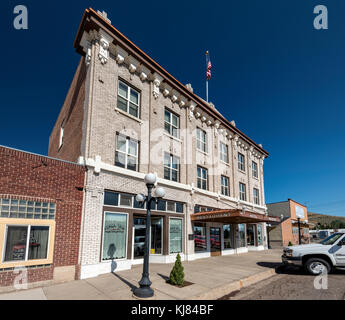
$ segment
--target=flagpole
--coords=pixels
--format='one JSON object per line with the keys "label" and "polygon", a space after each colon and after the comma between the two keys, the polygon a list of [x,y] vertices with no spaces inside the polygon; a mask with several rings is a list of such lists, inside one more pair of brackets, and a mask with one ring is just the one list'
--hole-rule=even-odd
{"label": "flagpole", "polygon": [[[208,80],[206,76],[206,100],[208,103]],[[208,59],[208,54],[209,54],[207,50],[205,54],[206,54],[206,67],[207,69]]]}

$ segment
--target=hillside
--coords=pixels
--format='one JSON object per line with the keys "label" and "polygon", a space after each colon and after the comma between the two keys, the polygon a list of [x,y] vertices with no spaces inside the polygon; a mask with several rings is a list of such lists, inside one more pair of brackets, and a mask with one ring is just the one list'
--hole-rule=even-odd
{"label": "hillside", "polygon": [[[331,216],[329,215],[316,213],[308,212],[308,221],[316,226],[319,222],[321,225],[321,229],[345,228],[345,217],[337,216]],[[311,226],[311,229],[316,228],[313,226]]]}

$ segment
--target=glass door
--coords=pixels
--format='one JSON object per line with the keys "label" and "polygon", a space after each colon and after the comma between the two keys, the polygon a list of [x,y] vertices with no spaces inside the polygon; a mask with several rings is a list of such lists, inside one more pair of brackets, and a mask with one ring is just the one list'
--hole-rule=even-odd
{"label": "glass door", "polygon": [[210,238],[211,252],[211,256],[214,256],[221,255],[221,229],[218,227],[210,227]]}
{"label": "glass door", "polygon": [[150,253],[153,254],[162,254],[162,242],[163,222],[163,218],[159,217],[160,218],[153,217],[155,218],[151,218],[151,246]]}
{"label": "glass door", "polygon": [[144,218],[134,217],[134,222],[133,220],[134,228],[134,243],[133,247],[134,255],[134,259],[139,259],[144,257],[145,240],[146,226],[146,218]]}

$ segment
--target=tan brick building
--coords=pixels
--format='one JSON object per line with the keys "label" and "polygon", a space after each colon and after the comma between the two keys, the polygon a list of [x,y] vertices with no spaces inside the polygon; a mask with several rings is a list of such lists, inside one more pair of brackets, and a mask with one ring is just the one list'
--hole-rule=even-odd
{"label": "tan brick building", "polygon": [[282,220],[278,223],[273,223],[269,228],[269,235],[270,245],[273,247],[287,246],[290,242],[294,245],[299,244],[299,237],[298,218],[300,218],[300,223],[301,243],[310,243],[309,229],[308,214],[307,207],[291,199],[287,199],[289,200],[285,201],[267,204],[268,212],[270,216],[276,216]]}
{"label": "tan brick building", "polygon": [[165,188],[166,196],[152,212],[150,263],[174,262],[177,252],[181,252],[182,258],[190,260],[214,255],[265,249],[266,235],[265,221],[276,220],[268,217],[265,203],[263,173],[263,160],[269,155],[266,151],[238,129],[233,121],[229,122],[213,106],[194,94],[190,85],[183,85],[112,26],[106,14],[87,9],[84,13],[75,41],[74,46],[81,59],[65,101],[50,137],[48,155],[85,164],[88,168],[85,188],[83,222],[81,240],[81,278],[91,277],[102,273],[129,268],[133,264],[142,263],[145,209],[140,208],[135,201],[135,195],[146,191],[143,179],[147,172],[157,173],[158,185]]}

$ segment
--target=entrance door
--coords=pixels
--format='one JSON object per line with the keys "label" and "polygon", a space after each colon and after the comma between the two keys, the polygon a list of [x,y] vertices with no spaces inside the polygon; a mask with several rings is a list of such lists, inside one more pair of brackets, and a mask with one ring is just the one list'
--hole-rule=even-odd
{"label": "entrance door", "polygon": [[211,256],[217,256],[221,255],[221,228],[217,227],[210,227],[210,238],[211,252]]}

